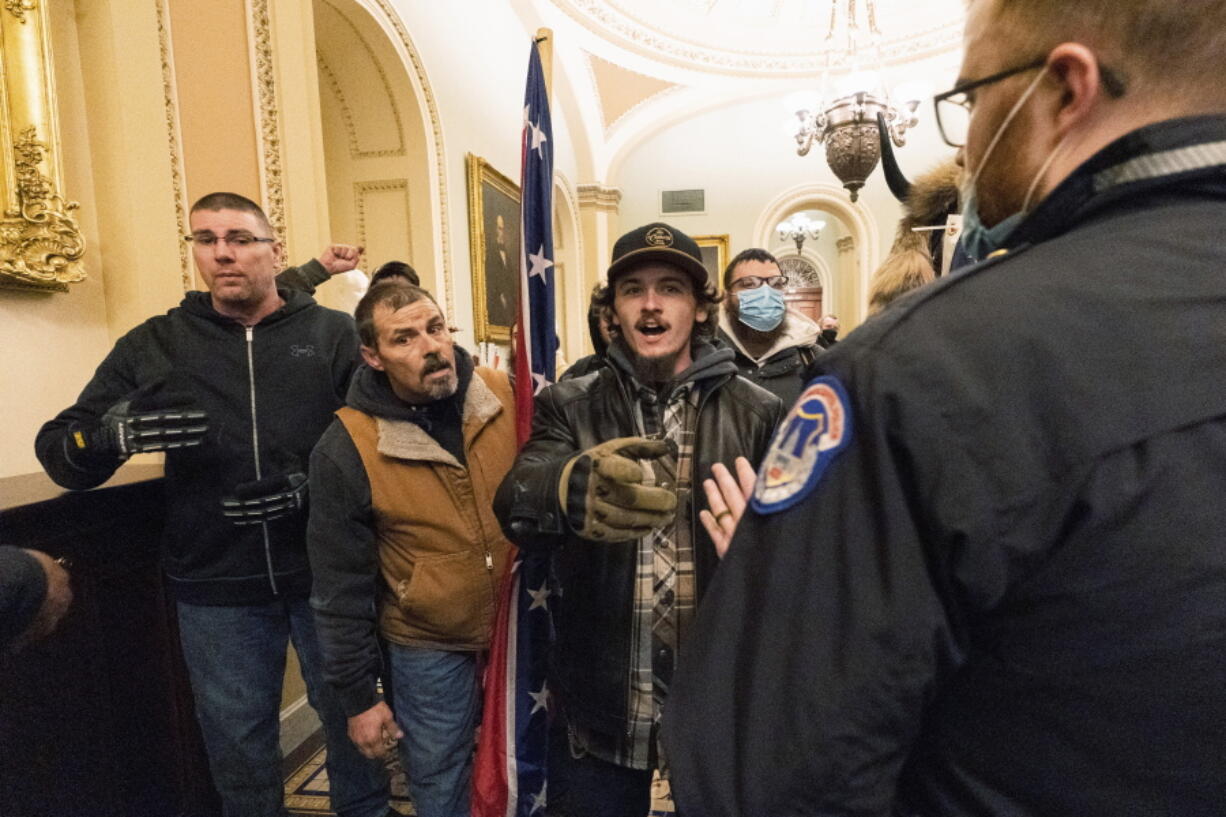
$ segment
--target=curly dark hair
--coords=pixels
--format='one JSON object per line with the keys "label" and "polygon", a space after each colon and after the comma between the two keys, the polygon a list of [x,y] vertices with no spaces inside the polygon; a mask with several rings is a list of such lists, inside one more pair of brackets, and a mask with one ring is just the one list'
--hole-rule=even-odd
{"label": "curly dark hair", "polygon": [[[702,322],[695,321],[692,336],[704,340],[709,340],[714,337],[717,326],[718,306],[724,296],[709,282],[701,288],[694,287],[694,278],[679,266],[667,264],[682,274],[685,280],[690,281],[696,298],[696,305],[699,310],[705,309],[709,318]],[[615,281],[611,281],[600,292],[593,292],[591,304],[593,310],[599,308],[608,322],[611,337],[620,335],[620,329],[614,322]],[[623,277],[629,270],[620,272],[619,277]]]}

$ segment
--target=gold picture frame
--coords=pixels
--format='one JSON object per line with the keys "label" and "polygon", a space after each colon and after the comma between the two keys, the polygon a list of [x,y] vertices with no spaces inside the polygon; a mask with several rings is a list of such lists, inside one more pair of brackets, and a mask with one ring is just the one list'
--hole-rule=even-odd
{"label": "gold picture frame", "polygon": [[475,334],[478,342],[509,343],[517,311],[520,268],[520,188],[479,156],[469,153],[466,158]]}
{"label": "gold picture frame", "polygon": [[67,292],[68,284],[81,281],[87,276],[81,261],[85,251],[85,243],[73,212],[79,205],[61,195],[60,148],[47,3],[7,0],[0,12],[0,158],[0,289]]}
{"label": "gold picture frame", "polygon": [[730,243],[728,234],[712,235],[693,236],[701,251],[704,265],[707,269],[711,280],[715,285],[716,290],[722,290],[722,276],[729,259],[729,247]]}

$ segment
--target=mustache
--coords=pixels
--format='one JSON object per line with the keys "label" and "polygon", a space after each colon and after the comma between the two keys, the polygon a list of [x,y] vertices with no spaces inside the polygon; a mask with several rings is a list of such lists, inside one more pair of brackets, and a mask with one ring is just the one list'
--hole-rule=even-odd
{"label": "mustache", "polygon": [[433,373],[451,368],[451,364],[448,362],[437,353],[431,353],[424,357],[425,363],[423,370],[423,375],[428,375]]}

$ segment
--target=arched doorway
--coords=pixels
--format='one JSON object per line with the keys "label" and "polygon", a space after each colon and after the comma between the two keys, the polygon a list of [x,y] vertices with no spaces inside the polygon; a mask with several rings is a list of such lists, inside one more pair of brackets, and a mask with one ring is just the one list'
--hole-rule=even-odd
{"label": "arched doorway", "polygon": [[[867,309],[868,279],[877,264],[879,236],[874,218],[862,203],[851,203],[841,188],[824,184],[805,184],[787,190],[775,197],[764,209],[755,226],[754,239],[758,246],[772,247],[777,257],[799,256],[815,266],[821,283],[820,308],[810,305],[808,309],[818,308],[820,312],[833,312],[841,315],[844,326],[851,327],[863,320]],[[776,233],[777,224],[800,211],[827,222],[818,247],[804,246],[799,254],[793,245],[780,242]]]}
{"label": "arched doorway", "polygon": [[358,0],[313,0],[315,37],[330,224],[333,240],[360,243],[366,247],[363,267],[368,274],[388,260],[404,260],[416,269],[424,287],[439,296],[449,316],[456,314],[451,283],[447,277],[443,208],[438,203],[445,199],[432,100],[402,27],[380,7],[371,9]]}

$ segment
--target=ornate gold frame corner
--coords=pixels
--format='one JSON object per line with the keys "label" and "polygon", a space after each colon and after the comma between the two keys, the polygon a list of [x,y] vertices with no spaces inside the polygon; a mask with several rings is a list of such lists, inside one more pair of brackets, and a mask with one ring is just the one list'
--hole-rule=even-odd
{"label": "ornate gold frame corner", "polygon": [[490,341],[509,344],[511,336],[511,326],[491,323],[487,307],[487,278],[485,266],[486,251],[485,218],[485,204],[482,192],[483,184],[488,184],[519,203],[521,194],[519,186],[495,169],[481,157],[468,153],[466,157],[466,169],[469,211],[470,257],[472,273],[472,291],[475,336],[478,342]]}
{"label": "ornate gold frame corner", "polygon": [[0,217],[0,288],[33,291],[68,291],[68,284],[84,280],[86,276],[81,260],[85,251],[85,241],[72,213],[79,205],[60,194],[59,139],[46,3],[35,0],[6,1],[0,12],[0,191],[4,209]]}
{"label": "ornate gold frame corner", "polygon": [[700,248],[705,247],[712,247],[717,249],[717,269],[714,276],[716,290],[722,290],[722,279],[723,271],[729,262],[729,255],[730,237],[729,234],[713,235],[692,236]]}

